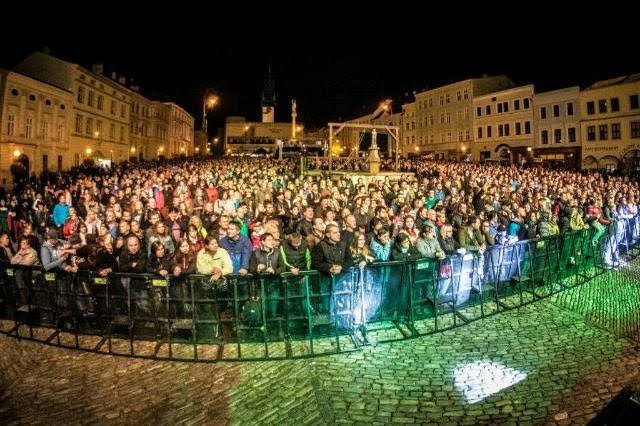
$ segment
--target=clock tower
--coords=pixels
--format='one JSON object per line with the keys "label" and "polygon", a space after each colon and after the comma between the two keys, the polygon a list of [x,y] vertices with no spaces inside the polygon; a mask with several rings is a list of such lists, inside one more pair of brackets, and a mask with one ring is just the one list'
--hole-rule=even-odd
{"label": "clock tower", "polygon": [[264,89],[263,89],[261,106],[262,112],[262,123],[274,123],[275,119],[275,89],[273,79],[272,81],[270,66],[269,67],[267,77],[265,80]]}

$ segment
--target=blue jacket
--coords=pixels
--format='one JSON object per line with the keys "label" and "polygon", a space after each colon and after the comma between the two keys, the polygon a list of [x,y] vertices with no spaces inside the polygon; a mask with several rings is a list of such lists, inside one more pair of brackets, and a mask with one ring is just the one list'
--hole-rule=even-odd
{"label": "blue jacket", "polygon": [[54,224],[58,227],[63,226],[69,216],[70,206],[66,204],[61,204],[57,203],[53,210],[53,218]]}
{"label": "blue jacket", "polygon": [[219,245],[227,251],[231,259],[233,267],[233,273],[238,273],[240,269],[244,269],[248,270],[253,249],[250,239],[241,235],[238,240],[233,240],[226,236],[220,240]]}
{"label": "blue jacket", "polygon": [[390,257],[391,253],[391,242],[389,241],[385,246],[381,245],[374,237],[370,244],[370,248],[375,257],[375,261],[388,261]]}

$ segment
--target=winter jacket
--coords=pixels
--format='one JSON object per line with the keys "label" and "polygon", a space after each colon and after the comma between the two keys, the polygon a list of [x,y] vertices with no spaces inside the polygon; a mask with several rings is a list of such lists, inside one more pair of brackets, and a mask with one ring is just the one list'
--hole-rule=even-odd
{"label": "winter jacket", "polygon": [[222,248],[218,248],[215,254],[212,254],[205,249],[202,249],[198,254],[196,260],[196,269],[198,274],[212,274],[214,268],[219,268],[224,276],[233,273],[233,268],[232,261],[227,251]]}
{"label": "winter jacket", "polygon": [[267,268],[272,267],[276,274],[280,273],[279,266],[279,251],[276,247],[272,250],[266,250],[261,248],[253,251],[250,261],[249,272],[253,274],[265,273],[264,268],[262,271],[258,271],[258,265],[262,264]]}
{"label": "winter jacket", "polygon": [[375,257],[375,261],[389,261],[391,254],[391,241],[387,242],[387,244],[383,245],[375,238],[372,238],[370,245],[370,248],[373,256]]}
{"label": "winter jacket", "polygon": [[326,239],[324,239],[312,249],[312,264],[313,268],[324,274],[330,275],[330,270],[333,265],[341,265],[343,272],[354,264],[350,251],[345,244],[332,242]]}
{"label": "winter jacket", "polygon": [[307,270],[311,269],[311,253],[303,239],[301,244],[297,249],[293,247],[289,241],[286,241],[282,243],[279,249],[280,253],[279,258],[279,269],[283,272],[289,272],[293,267],[302,270]]}
{"label": "winter jacket", "polygon": [[416,243],[416,248],[422,257],[429,258],[436,258],[436,251],[443,251],[441,248],[437,238],[427,239],[420,237]]}
{"label": "winter jacket", "polygon": [[227,235],[220,240],[219,246],[226,250],[231,259],[234,273],[238,273],[240,269],[244,269],[248,270],[253,248],[250,240],[247,237],[239,236],[236,240],[230,239]]}

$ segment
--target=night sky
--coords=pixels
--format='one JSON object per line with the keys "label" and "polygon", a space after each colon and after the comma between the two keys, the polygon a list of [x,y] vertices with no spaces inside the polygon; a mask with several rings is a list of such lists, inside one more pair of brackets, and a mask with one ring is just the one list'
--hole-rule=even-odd
{"label": "night sky", "polygon": [[[593,14],[590,20],[571,14],[541,14],[529,20],[506,24],[499,16],[477,17],[471,13],[455,20],[442,16],[437,26],[405,21],[412,12],[404,11],[399,19],[356,15],[333,22],[309,18],[313,13],[306,11],[306,20],[297,19],[295,25],[254,16],[241,19],[212,18],[212,24],[193,23],[192,27],[173,30],[175,22],[158,20],[158,26],[130,27],[123,23],[121,31],[89,31],[79,40],[74,31],[57,28],[54,32],[40,26],[28,37],[13,38],[0,49],[0,67],[9,68],[31,52],[47,46],[53,55],[88,67],[95,62],[104,62],[106,74],[115,71],[135,80],[143,93],[155,99],[173,100],[196,116],[196,125],[200,125],[202,98],[205,88],[213,88],[222,95],[222,105],[208,116],[210,129],[221,125],[227,115],[242,115],[253,121],[259,118],[259,104],[267,66],[271,65],[277,95],[276,120],[288,120],[290,98],[298,102],[298,119],[311,127],[371,112],[382,98],[392,97],[396,112],[412,92],[482,75],[506,74],[518,83],[535,83],[537,92],[578,84],[584,86],[595,80],[640,71],[640,60],[637,48],[637,25],[621,11]],[[176,18],[183,25],[189,25],[189,18]]]}

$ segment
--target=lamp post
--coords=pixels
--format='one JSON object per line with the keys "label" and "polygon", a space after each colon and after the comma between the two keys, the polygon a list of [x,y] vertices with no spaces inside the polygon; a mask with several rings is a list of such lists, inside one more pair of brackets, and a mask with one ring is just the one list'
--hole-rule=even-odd
{"label": "lamp post", "polygon": [[214,107],[218,104],[219,100],[219,96],[218,96],[210,89],[206,89],[204,94],[203,101],[202,131],[207,135],[207,122],[206,113],[208,108],[210,109]]}

